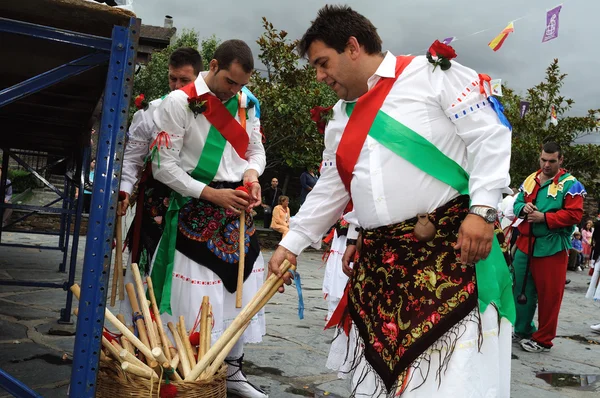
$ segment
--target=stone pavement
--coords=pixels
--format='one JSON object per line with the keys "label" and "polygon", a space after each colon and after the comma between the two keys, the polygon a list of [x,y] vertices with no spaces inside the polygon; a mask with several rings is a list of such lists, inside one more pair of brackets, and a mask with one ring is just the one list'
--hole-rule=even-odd
{"label": "stone pavement", "polygon": [[[325,363],[333,331],[323,331],[326,305],[322,297],[321,287],[324,270],[318,253],[306,253],[299,258],[305,304],[305,319],[299,320],[297,312],[297,295],[295,289],[289,289],[283,294],[275,296],[267,306],[267,334],[262,345],[247,345],[245,368],[252,380],[266,389],[272,398],[327,397],[347,397],[349,393],[348,381],[336,379],[336,374],[326,369]],[[74,326],[57,325],[60,309],[64,306],[66,293],[60,289],[14,287],[0,286],[0,368],[10,373],[45,397],[65,397],[69,381],[74,339]],[[589,325],[600,321],[600,304],[583,298],[589,279],[586,272],[569,272],[568,276],[572,281],[566,288],[555,347],[548,353],[533,354],[524,352],[515,345],[513,349],[512,374],[512,398],[598,397],[600,392],[600,336],[590,332]],[[66,275],[57,272],[61,252],[34,248],[12,248],[0,246],[0,279],[18,279],[59,282],[66,280]],[[56,245],[57,237],[3,232],[2,243],[17,242],[40,246]],[[79,251],[79,267],[76,280],[80,280],[84,240]],[[269,258],[272,252],[264,251],[265,259]],[[1,388],[0,398],[8,396]]]}

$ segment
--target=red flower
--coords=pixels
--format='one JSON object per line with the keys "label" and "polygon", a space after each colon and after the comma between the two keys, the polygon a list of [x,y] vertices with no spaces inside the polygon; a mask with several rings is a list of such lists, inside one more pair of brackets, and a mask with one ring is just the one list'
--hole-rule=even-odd
{"label": "red flower", "polygon": [[334,106],[326,107],[316,106],[310,110],[311,115],[311,119],[317,124],[317,128],[320,134],[324,134],[326,125],[331,118],[331,111]]}
{"label": "red flower", "polygon": [[219,223],[214,220],[212,220],[208,222],[207,227],[208,230],[213,231],[217,230],[219,227]]}
{"label": "red flower", "polygon": [[384,348],[382,343],[378,341],[377,341],[373,344],[373,348],[379,353],[380,353],[383,351],[383,347]]}
{"label": "red flower", "polygon": [[398,257],[398,255],[397,254],[390,251],[385,251],[383,257],[383,263],[392,265],[397,261]]}
{"label": "red flower", "polygon": [[396,324],[392,321],[387,323],[384,322],[383,325],[382,331],[384,335],[385,335],[392,340],[396,340],[398,333],[398,328]]}
{"label": "red flower", "polygon": [[446,44],[440,42],[437,39],[430,47],[426,55],[428,61],[434,65],[434,72],[438,65],[443,71],[448,70],[451,66],[451,60],[457,57],[456,53],[452,47]]}
{"label": "red flower", "polygon": [[193,113],[195,118],[200,114],[207,110],[207,100],[203,100],[201,96],[197,96],[195,97],[189,97],[188,100],[188,106]]}
{"label": "red flower", "polygon": [[144,94],[140,94],[135,98],[134,102],[137,109],[139,110],[148,108],[148,102],[145,98],[145,96]]}
{"label": "red flower", "polygon": [[465,290],[470,294],[472,294],[475,290],[475,284],[472,282],[470,282],[466,285]]}
{"label": "red flower", "polygon": [[441,320],[441,315],[437,312],[433,312],[428,318],[428,319],[431,323],[435,325],[436,324]]}

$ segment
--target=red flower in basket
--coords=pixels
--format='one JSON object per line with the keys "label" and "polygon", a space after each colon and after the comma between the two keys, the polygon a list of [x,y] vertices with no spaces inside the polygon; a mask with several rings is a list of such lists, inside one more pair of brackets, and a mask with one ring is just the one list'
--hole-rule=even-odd
{"label": "red flower in basket", "polygon": [[145,110],[148,108],[149,104],[149,102],[145,99],[145,95],[143,94],[139,94],[134,100],[135,105],[138,110],[144,109]]}
{"label": "red flower in basket", "polygon": [[317,128],[320,134],[324,134],[325,128],[328,122],[332,118],[333,114],[332,110],[333,106],[327,107],[316,106],[310,110],[311,115],[311,119],[317,124]]}
{"label": "red flower in basket", "polygon": [[200,114],[204,112],[207,108],[206,104],[207,102],[208,101],[202,99],[200,96],[195,96],[197,97],[192,97],[188,98],[188,105],[190,109],[193,113],[195,118]]}
{"label": "red flower in basket", "polygon": [[455,50],[450,46],[446,44],[442,43],[437,39],[430,47],[427,53],[426,57],[430,63],[434,64],[434,72],[438,65],[443,71],[448,70],[451,66],[451,60],[457,57]]}

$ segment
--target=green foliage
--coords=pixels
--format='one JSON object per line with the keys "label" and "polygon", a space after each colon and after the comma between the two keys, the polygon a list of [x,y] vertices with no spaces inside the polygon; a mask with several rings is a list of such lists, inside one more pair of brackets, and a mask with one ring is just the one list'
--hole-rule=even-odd
{"label": "green foliage", "polygon": [[[528,89],[525,96],[521,97],[511,89],[503,86],[503,94],[502,101],[505,107],[505,113],[513,127],[512,139],[511,178],[514,185],[518,185],[530,174],[539,168],[538,161],[543,143],[550,141],[554,141],[560,144],[563,149],[565,159],[563,166],[579,179],[585,186],[589,194],[597,198],[600,196],[600,146],[594,145],[572,145],[573,141],[578,137],[596,130],[594,114],[600,110],[589,110],[587,115],[583,117],[561,117],[572,108],[574,101],[559,94],[567,74],[561,74],[557,59],[547,68],[545,80],[532,88]],[[519,104],[521,100],[530,101],[530,109],[523,119],[520,116]],[[558,121],[557,127],[550,123],[550,109],[553,104],[556,109]]]}
{"label": "green foliage", "polygon": [[251,89],[261,102],[261,123],[266,139],[265,148],[267,156],[267,169],[284,167],[299,168],[308,166],[317,167],[320,163],[324,146],[323,137],[318,131],[315,124],[310,118],[310,110],[316,106],[329,106],[338,101],[334,92],[324,84],[316,82],[315,71],[307,65],[300,63],[300,58],[296,50],[297,41],[288,41],[287,32],[278,30],[263,17],[264,34],[257,41],[260,48],[259,58],[267,68],[266,77],[255,72],[251,81]]}
{"label": "green foliage", "polygon": [[29,172],[22,170],[14,169],[16,170],[9,169],[8,174],[8,179],[12,181],[13,194],[23,192],[29,188],[33,189],[37,188],[37,180],[35,176]]}
{"label": "green foliage", "polygon": [[204,65],[204,70],[208,70],[210,61],[212,60],[217,47],[221,44],[221,40],[219,39],[213,34],[211,37],[202,39],[200,45],[201,50],[200,51]]}

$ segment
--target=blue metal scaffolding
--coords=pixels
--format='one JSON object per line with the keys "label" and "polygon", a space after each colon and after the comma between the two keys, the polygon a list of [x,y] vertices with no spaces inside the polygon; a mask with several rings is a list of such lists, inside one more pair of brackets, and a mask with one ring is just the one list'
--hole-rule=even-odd
{"label": "blue metal scaffolding", "polygon": [[[70,397],[94,397],[103,326],[115,220],[115,213],[125,140],[127,117],[133,80],[134,66],[140,26],[140,19],[130,18],[128,26],[113,26],[112,39],[13,20],[0,18],[0,31],[68,44],[89,49],[90,53],[74,60],[0,91],[0,107],[6,106],[25,97],[97,67],[108,65],[102,108],[101,124],[99,131],[95,173],[81,285],[81,289],[70,388]],[[37,397],[40,396],[19,381],[0,369],[0,386],[16,397]],[[67,290],[74,282],[78,234],[74,233],[68,282],[60,286]],[[68,215],[75,214],[81,216],[83,201],[78,200],[76,211],[71,205],[59,210]],[[66,311],[70,313],[72,294],[68,290]],[[72,186],[65,186],[64,196],[72,190]],[[89,158],[89,153],[82,153],[82,159]],[[75,231],[80,227],[76,216]],[[80,165],[76,175],[82,177]]]}

